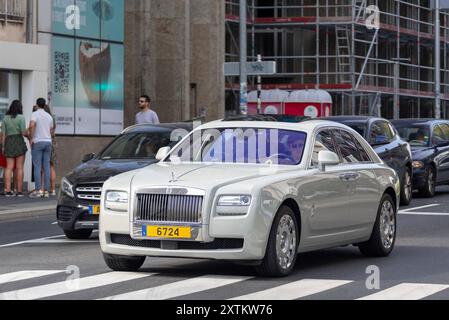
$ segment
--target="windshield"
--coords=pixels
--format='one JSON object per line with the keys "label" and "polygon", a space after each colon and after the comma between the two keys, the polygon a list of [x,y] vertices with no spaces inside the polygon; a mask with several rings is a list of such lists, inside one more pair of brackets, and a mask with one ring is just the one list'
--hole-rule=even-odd
{"label": "windshield", "polygon": [[129,133],[120,136],[107,147],[100,156],[100,159],[105,160],[128,159],[147,159],[154,160],[159,149],[166,146],[171,146],[170,136],[171,132],[140,132],[138,133]]}
{"label": "windshield", "polygon": [[430,129],[426,126],[407,126],[401,127],[397,126],[396,128],[400,136],[410,143],[411,147],[428,147],[430,144]]}
{"label": "windshield", "polygon": [[219,163],[260,164],[268,164],[297,165],[301,163],[304,151],[304,147],[306,140],[306,134],[302,132],[294,131],[272,129],[250,128],[220,128],[218,129],[197,131],[193,133],[172,151],[169,161],[176,162],[196,162]]}

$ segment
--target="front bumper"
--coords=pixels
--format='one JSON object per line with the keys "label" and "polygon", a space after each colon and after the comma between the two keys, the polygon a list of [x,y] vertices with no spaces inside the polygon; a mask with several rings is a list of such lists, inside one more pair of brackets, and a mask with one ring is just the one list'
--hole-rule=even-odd
{"label": "front bumper", "polygon": [[99,203],[89,203],[71,198],[63,194],[59,198],[57,209],[57,220],[58,224],[62,229],[67,230],[75,230],[90,229],[94,230],[98,229],[99,225],[99,215],[91,215],[89,212],[89,205],[99,205]]}

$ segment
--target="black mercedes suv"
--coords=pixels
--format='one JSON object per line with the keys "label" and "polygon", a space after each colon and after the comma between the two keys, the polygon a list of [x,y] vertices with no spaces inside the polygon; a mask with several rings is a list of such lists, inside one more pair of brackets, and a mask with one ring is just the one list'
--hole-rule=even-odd
{"label": "black mercedes suv", "polygon": [[69,239],[87,239],[98,226],[100,207],[100,200],[102,188],[105,181],[111,177],[125,172],[141,168],[157,162],[156,155],[160,148],[168,146],[172,147],[184,136],[188,134],[193,128],[193,123],[176,123],[172,124],[152,125],[147,124],[134,126],[125,130],[117,137],[99,154],[91,154],[84,156],[83,163],[63,178],[61,184],[61,189],[57,209],[57,222]]}

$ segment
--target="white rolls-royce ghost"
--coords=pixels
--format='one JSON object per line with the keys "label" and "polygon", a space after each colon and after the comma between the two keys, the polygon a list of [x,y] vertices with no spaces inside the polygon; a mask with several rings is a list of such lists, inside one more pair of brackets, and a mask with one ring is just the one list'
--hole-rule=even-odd
{"label": "white rolls-royce ghost", "polygon": [[216,121],[201,126],[188,135],[172,149],[162,148],[158,154],[159,163],[110,178],[104,185],[101,197],[100,228],[100,242],[106,264],[115,271],[137,271],[148,256],[194,258],[228,260],[254,265],[259,273],[266,276],[285,276],[293,271],[298,253],[354,244],[366,256],[387,256],[392,252],[396,237],[396,216],[399,204],[400,184],[395,171],[387,166],[357,132],[341,124],[318,120],[308,120],[298,123],[243,121]]}

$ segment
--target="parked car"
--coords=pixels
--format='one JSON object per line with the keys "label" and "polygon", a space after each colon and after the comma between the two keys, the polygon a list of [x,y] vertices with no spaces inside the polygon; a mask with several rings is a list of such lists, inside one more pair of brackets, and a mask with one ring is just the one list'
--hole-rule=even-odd
{"label": "parked car", "polygon": [[297,123],[258,121],[217,121],[199,127],[172,149],[163,147],[156,158],[162,160],[157,164],[115,176],[105,182],[101,197],[100,242],[105,262],[114,271],[136,271],[141,267],[147,256],[231,260],[254,264],[262,276],[285,276],[293,271],[298,253],[354,244],[367,256],[387,256],[393,251],[396,235],[396,214],[399,206],[400,184],[396,172],[382,161],[367,142],[357,132],[346,126],[328,121],[309,120]]}
{"label": "parked car", "polygon": [[177,124],[151,125],[140,125],[131,127],[125,130],[117,137],[102,151],[98,155],[90,154],[85,156],[81,165],[76,168],[62,179],[61,188],[57,209],[57,222],[69,239],[86,239],[90,237],[93,230],[98,229],[98,216],[100,212],[100,198],[104,182],[111,177],[124,172],[147,166],[156,162],[155,156],[159,148],[176,144],[179,140],[171,141],[171,136],[178,129],[180,135],[185,135],[192,130],[192,123],[181,123]]}
{"label": "parked car", "polygon": [[365,138],[382,160],[391,167],[396,170],[400,178],[401,184],[401,205],[407,206],[411,202],[413,190],[412,189],[412,159],[411,148],[408,142],[402,138],[394,128],[391,122],[382,118],[363,116],[358,116],[354,117],[348,116],[327,117],[326,119],[344,124],[352,128]]}
{"label": "parked car", "polygon": [[412,147],[413,169],[413,188],[418,191],[422,196],[429,197],[434,197],[436,186],[441,185],[449,184],[449,121],[445,120],[423,119],[404,119],[400,120],[392,121],[400,135],[407,139]]}

